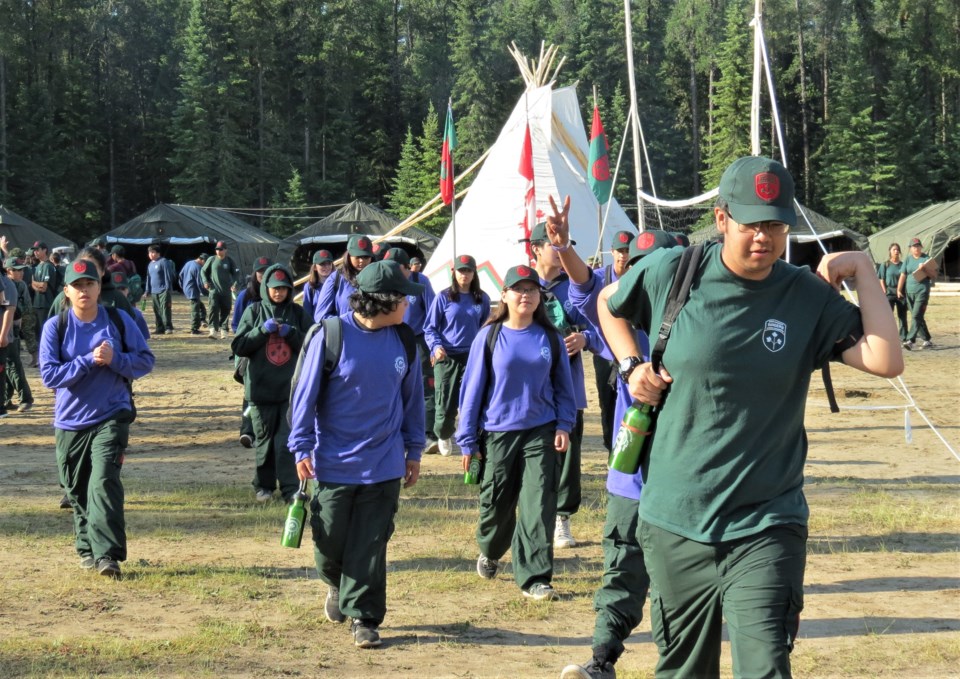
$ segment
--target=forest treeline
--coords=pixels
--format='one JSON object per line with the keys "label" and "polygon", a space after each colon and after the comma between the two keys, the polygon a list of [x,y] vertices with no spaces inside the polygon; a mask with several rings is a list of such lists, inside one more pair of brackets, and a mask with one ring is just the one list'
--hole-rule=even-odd
{"label": "forest treeline", "polygon": [[[576,82],[587,125],[595,86],[613,151],[620,147],[628,107],[622,0],[170,0],[4,0],[0,5],[0,203],[79,241],[112,228],[160,201],[207,206],[261,208],[340,204],[359,197],[405,216],[437,192],[442,117],[451,98],[458,131],[457,167],[464,168],[492,144],[524,85],[507,47],[512,41],[529,56],[537,56],[542,41],[558,45],[565,62],[558,85]],[[866,234],[932,202],[958,197],[960,168],[960,4],[955,0],[765,0],[763,19],[789,161],[802,202]],[[685,198],[713,185],[729,160],[748,151],[754,0],[636,0],[631,7],[640,112],[658,194]],[[623,204],[634,203],[632,154],[627,152],[616,193]],[[282,236],[306,224],[275,215],[259,224]],[[764,153],[779,154],[768,102],[764,106]],[[429,226],[439,231],[445,219],[439,216]]]}

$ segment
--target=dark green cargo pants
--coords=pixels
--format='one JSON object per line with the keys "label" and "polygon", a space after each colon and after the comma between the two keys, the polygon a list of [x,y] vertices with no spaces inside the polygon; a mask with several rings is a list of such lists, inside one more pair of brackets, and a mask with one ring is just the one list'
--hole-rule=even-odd
{"label": "dark green cargo pants", "polygon": [[152,293],[152,306],[155,318],[155,330],[156,334],[163,334],[169,331],[173,331],[172,316],[172,293],[167,289],[166,291]]}
{"label": "dark green cargo pants", "polygon": [[511,548],[514,578],[522,590],[538,582],[551,583],[553,571],[553,538],[556,513],[557,487],[562,456],[554,450],[555,422],[532,429],[515,432],[488,432],[484,433],[485,458],[480,491],[480,515],[476,534],[481,553],[491,559],[498,560]]}
{"label": "dark green cargo pants", "polygon": [[642,620],[643,607],[646,601],[650,582],[644,560],[644,554],[637,537],[638,517],[637,510],[639,501],[608,493],[606,518],[602,538],[604,569],[601,586],[593,597],[596,617],[592,646],[595,657],[615,662],[624,651],[623,643]]}
{"label": "dark green cargo pants", "polygon": [[448,439],[454,434],[459,404],[459,396],[462,379],[465,371],[468,354],[459,355],[449,355],[442,361],[437,362],[434,366],[435,388],[435,409],[434,432],[438,439]]}
{"label": "dark green cargo pants", "polygon": [[116,416],[82,431],[55,430],[56,452],[60,481],[73,508],[76,550],[81,557],[92,556],[96,559],[107,558],[122,562],[127,556],[124,510],[124,492],[120,477],[125,443],[128,437],[129,423],[125,421],[130,411],[122,411]]}
{"label": "dark green cargo pants", "polygon": [[287,439],[290,431],[286,418],[288,402],[281,403],[253,403],[249,404],[250,418],[255,439],[256,465],[252,486],[256,489],[263,489],[272,493],[279,483],[280,490],[284,499],[288,500],[298,492],[300,486],[294,457],[287,447]]}
{"label": "dark green cargo pants", "polygon": [[719,677],[722,620],[726,619],[733,660],[733,674],[738,677],[790,677],[790,655],[799,626],[799,616],[803,606],[803,582],[805,567],[807,528],[799,525],[774,526],[754,535],[726,542],[707,544],[692,541],[647,523],[640,519],[638,535],[651,581],[651,628],[660,656],[656,671],[656,677]]}
{"label": "dark green cargo pants", "polygon": [[567,451],[561,455],[561,467],[558,490],[557,505],[557,514],[564,516],[571,516],[577,512],[582,501],[581,484],[581,453],[584,423],[582,410],[578,410],[573,431],[569,432],[569,445]]}
{"label": "dark green cargo pants", "polygon": [[5,376],[8,383],[4,398],[4,403],[11,401],[15,393],[19,404],[33,403],[33,395],[24,371],[20,354],[20,339],[15,339],[8,347],[6,362]]}
{"label": "dark green cargo pants", "polygon": [[359,484],[353,485],[318,482],[311,504],[311,524],[313,536],[315,562],[319,577],[328,585],[339,588],[340,611],[354,619],[368,620],[378,625],[383,621],[386,611],[386,554],[388,542],[394,531],[394,518],[398,508],[401,480],[397,479],[374,484]]}

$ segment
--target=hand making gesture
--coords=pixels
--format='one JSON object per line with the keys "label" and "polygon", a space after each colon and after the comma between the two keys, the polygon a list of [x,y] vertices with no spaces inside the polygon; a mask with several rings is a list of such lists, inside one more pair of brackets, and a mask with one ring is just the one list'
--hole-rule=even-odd
{"label": "hand making gesture", "polygon": [[569,195],[565,198],[562,211],[558,210],[557,206],[551,194],[549,200],[553,215],[548,215],[546,221],[546,231],[551,244],[561,247],[567,246],[570,240],[569,231],[569,221],[570,199]]}

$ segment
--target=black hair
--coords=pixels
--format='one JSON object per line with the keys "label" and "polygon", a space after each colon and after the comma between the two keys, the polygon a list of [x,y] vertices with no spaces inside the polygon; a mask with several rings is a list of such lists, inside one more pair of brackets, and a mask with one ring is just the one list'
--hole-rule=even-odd
{"label": "black hair", "polygon": [[[456,276],[456,269],[451,274],[451,285],[446,292],[447,296],[451,301],[455,302],[459,301],[460,292],[464,292],[460,287],[459,283]],[[475,303],[482,303],[482,292],[478,276],[475,270],[474,275],[470,283],[469,289],[467,291],[473,298]]]}
{"label": "black hair", "polygon": [[261,283],[257,282],[256,271],[249,276],[246,287],[247,293],[246,299],[249,303],[262,301],[261,287]]}
{"label": "black hair", "polygon": [[[356,277],[360,271],[351,264],[351,257],[347,251],[342,258],[339,270],[342,276],[352,285],[356,288]],[[375,260],[371,256],[371,263]],[[365,255],[363,256],[370,257],[369,255]]]}
{"label": "black hair", "polygon": [[[151,251],[156,252],[159,254],[161,253],[161,249],[159,245],[155,244],[152,244],[147,247],[148,251]],[[123,256],[122,253],[121,256]]]}
{"label": "black hair", "polygon": [[393,313],[406,296],[400,293],[365,292],[358,289],[350,295],[349,301],[351,309],[363,318],[368,319],[373,318],[379,315]]}
{"label": "black hair", "polygon": [[95,262],[101,272],[106,276],[107,261],[105,252],[93,246],[86,246],[77,254],[77,259],[83,259]]}

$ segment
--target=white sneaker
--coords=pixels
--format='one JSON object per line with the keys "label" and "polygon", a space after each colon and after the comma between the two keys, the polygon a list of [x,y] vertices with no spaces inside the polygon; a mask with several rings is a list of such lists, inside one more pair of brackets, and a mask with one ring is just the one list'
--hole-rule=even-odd
{"label": "white sneaker", "polygon": [[220,339],[223,340],[227,338],[227,334],[225,330],[221,329],[220,332]]}
{"label": "white sneaker", "polygon": [[439,442],[435,439],[429,438],[428,436],[426,444],[421,454],[436,454],[439,449]]}
{"label": "white sneaker", "polygon": [[216,336],[216,331],[212,328],[211,327],[208,334],[208,338],[212,339],[216,339],[217,335]]}
{"label": "white sneaker", "polygon": [[445,456],[450,456],[453,450],[453,446],[452,439],[449,438],[445,439],[438,439],[438,447],[440,455]]}
{"label": "white sneaker", "polygon": [[265,489],[258,489],[256,493],[256,498],[257,502],[264,503],[270,501],[272,498],[273,494]]}
{"label": "white sneaker", "polygon": [[932,341],[928,340],[923,342],[921,345],[921,348],[929,348],[933,346],[933,345]]}
{"label": "white sneaker", "polygon": [[572,536],[569,523],[569,517],[565,516],[557,515],[556,519],[554,539],[554,548],[568,548],[576,546],[577,542]]}

